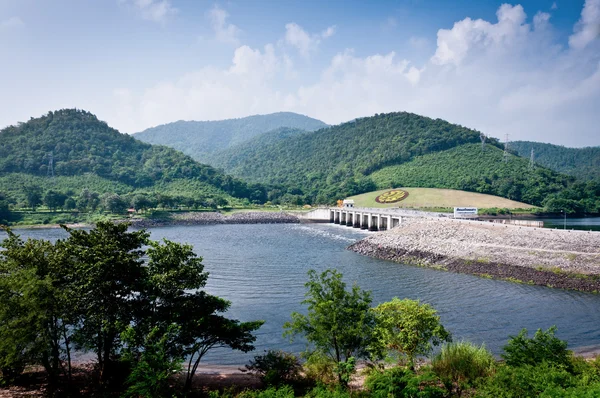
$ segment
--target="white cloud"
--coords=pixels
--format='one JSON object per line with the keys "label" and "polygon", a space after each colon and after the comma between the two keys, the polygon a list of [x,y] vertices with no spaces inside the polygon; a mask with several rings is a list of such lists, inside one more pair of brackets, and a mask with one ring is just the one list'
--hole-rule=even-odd
{"label": "white cloud", "polygon": [[321,33],[321,37],[324,38],[328,38],[334,35],[336,31],[336,26],[334,25],[329,27]]}
{"label": "white cloud", "polygon": [[569,39],[569,44],[572,48],[579,49],[585,48],[589,44],[600,37],[600,0],[586,0],[581,14],[581,18],[576,25],[574,29],[574,34]]}
{"label": "white cloud", "polygon": [[329,27],[319,34],[314,34],[312,35],[307,32],[299,25],[293,22],[285,25],[286,31],[284,38],[285,43],[296,48],[302,56],[307,57],[311,54],[310,53],[316,50],[322,39],[328,38],[334,35],[337,27],[334,25]]}
{"label": "white cloud", "polygon": [[215,34],[215,39],[220,42],[234,44],[238,44],[241,31],[236,25],[228,23],[227,24],[228,12],[216,5],[207,13],[210,20],[212,28]]}
{"label": "white cloud", "polygon": [[[509,133],[514,140],[535,140],[573,146],[600,145],[597,127],[600,123],[597,107],[600,102],[600,52],[591,44],[576,51],[564,47],[556,37],[547,13],[538,13],[531,24],[526,23],[526,14],[521,6],[502,5],[498,10],[496,22],[466,19],[456,22],[452,29],[439,29],[437,47],[430,60],[421,65],[416,65],[392,52],[359,57],[350,49],[335,55],[317,77],[307,81],[312,65],[303,65],[297,70],[283,48],[268,45],[261,49],[242,46],[235,49],[230,66],[223,68],[206,67],[175,79],[157,84],[133,99],[136,130],[180,119],[213,120],[286,110],[306,114],[329,123],[337,123],[382,112],[407,111],[445,120],[478,129],[497,138]],[[312,52],[315,38],[295,24],[286,30],[292,34],[291,43],[301,52]],[[117,117],[117,127],[131,124]],[[129,101],[131,97],[127,94],[120,97]]]}
{"label": "white cloud", "polygon": [[144,19],[159,23],[164,23],[173,15],[177,14],[178,10],[177,8],[173,7],[170,0],[118,0],[119,4],[124,4],[134,8],[140,15]]}
{"label": "white cloud", "polygon": [[23,21],[18,17],[14,16],[2,21],[1,19],[0,24],[0,29],[2,30],[16,28],[20,27],[24,25]]}

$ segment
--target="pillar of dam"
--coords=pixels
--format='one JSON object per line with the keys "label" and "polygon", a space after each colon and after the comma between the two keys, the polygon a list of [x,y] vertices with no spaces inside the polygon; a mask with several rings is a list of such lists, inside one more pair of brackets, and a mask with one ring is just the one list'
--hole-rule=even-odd
{"label": "pillar of dam", "polygon": [[362,213],[355,213],[354,218],[354,223],[353,227],[356,228],[361,228]]}
{"label": "pillar of dam", "polygon": [[347,214],[347,218],[346,225],[350,227],[354,226],[353,225],[354,212],[348,212]]}

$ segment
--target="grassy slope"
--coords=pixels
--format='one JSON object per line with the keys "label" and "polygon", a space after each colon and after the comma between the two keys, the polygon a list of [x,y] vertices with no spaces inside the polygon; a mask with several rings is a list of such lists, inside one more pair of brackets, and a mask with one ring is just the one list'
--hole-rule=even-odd
{"label": "grassy slope", "polygon": [[521,198],[520,201],[528,203],[539,203],[553,191],[562,189],[566,181],[566,177],[539,166],[531,170],[527,159],[510,155],[507,162],[503,162],[503,151],[496,147],[487,145],[483,153],[479,144],[467,144],[447,150],[418,157],[406,163],[387,167],[374,172],[370,176],[378,188],[388,188],[400,186],[417,187],[431,187],[464,190],[495,195],[510,198]]}
{"label": "grassy slope", "polygon": [[510,209],[523,208],[534,208],[531,205],[491,195],[482,194],[457,190],[428,188],[399,188],[408,192],[409,196],[402,201],[388,204],[381,204],[376,202],[375,198],[390,189],[380,190],[350,197],[355,201],[355,205],[359,207],[394,208],[400,207],[419,208],[448,207],[462,207],[469,206],[481,208],[506,208]]}

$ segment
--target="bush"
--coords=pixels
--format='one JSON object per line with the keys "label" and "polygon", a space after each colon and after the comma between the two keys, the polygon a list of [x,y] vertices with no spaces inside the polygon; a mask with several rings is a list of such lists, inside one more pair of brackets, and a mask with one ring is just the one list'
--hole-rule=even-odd
{"label": "bush", "polygon": [[293,389],[289,386],[283,386],[279,388],[272,387],[265,390],[254,391],[252,390],[247,390],[241,393],[236,397],[241,398],[294,398],[295,394]]}
{"label": "bush", "polygon": [[306,357],[306,361],[304,364],[304,371],[307,378],[325,384],[332,384],[337,381],[336,372],[335,374],[336,366],[335,361],[319,351],[310,353]]}
{"label": "bush", "polygon": [[365,386],[370,393],[370,396],[377,398],[397,397],[418,398],[431,398],[444,397],[447,391],[439,387],[441,383],[440,379],[427,367],[421,369],[418,373],[414,373],[405,368],[397,367],[374,372],[369,375],[365,382]]}
{"label": "bush", "polygon": [[263,355],[256,355],[250,364],[245,366],[248,371],[258,374],[264,383],[268,385],[279,386],[283,384],[291,383],[299,379],[302,367],[297,357],[293,354],[282,351],[269,350]]}
{"label": "bush", "polygon": [[440,352],[436,355],[432,361],[432,368],[434,373],[437,374],[444,383],[448,391],[453,392],[460,397],[463,391],[473,386],[475,381],[481,378],[489,376],[492,372],[495,365],[495,361],[492,354],[483,346],[477,346],[468,342],[458,342],[443,345]]}
{"label": "bush", "polygon": [[528,338],[528,333],[526,329],[522,329],[520,333],[516,336],[511,336],[509,342],[503,349],[505,353],[501,355],[508,366],[536,365],[545,362],[565,367],[566,370],[572,371],[573,367],[571,351],[567,350],[567,342],[559,339],[555,336],[556,326],[552,326],[548,330],[544,331],[538,329],[532,338]]}
{"label": "bush", "polygon": [[365,380],[365,386],[371,393],[374,398],[384,397],[400,397],[403,391],[407,385],[406,376],[410,372],[400,367],[393,367],[395,368],[386,369],[382,371],[376,371],[371,373]]}
{"label": "bush", "polygon": [[506,365],[499,367],[495,375],[484,384],[478,391],[477,396],[484,398],[511,398],[548,397],[564,397],[566,390],[576,386],[576,379],[567,371],[546,362],[533,366],[535,365],[525,365],[518,367],[506,366]]}

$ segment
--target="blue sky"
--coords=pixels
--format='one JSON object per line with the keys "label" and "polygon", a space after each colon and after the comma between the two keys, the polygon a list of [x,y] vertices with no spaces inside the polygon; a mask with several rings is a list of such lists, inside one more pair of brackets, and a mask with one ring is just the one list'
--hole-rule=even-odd
{"label": "blue sky", "polygon": [[495,137],[550,142],[570,146],[600,145],[600,0],[526,0],[510,3],[488,0],[289,1],[115,0],[0,0],[0,128],[59,108],[72,107],[87,109],[123,132],[134,133],[148,127],[177,120],[213,120],[282,111],[300,112],[333,124],[380,112],[409,111],[475,128]]}

